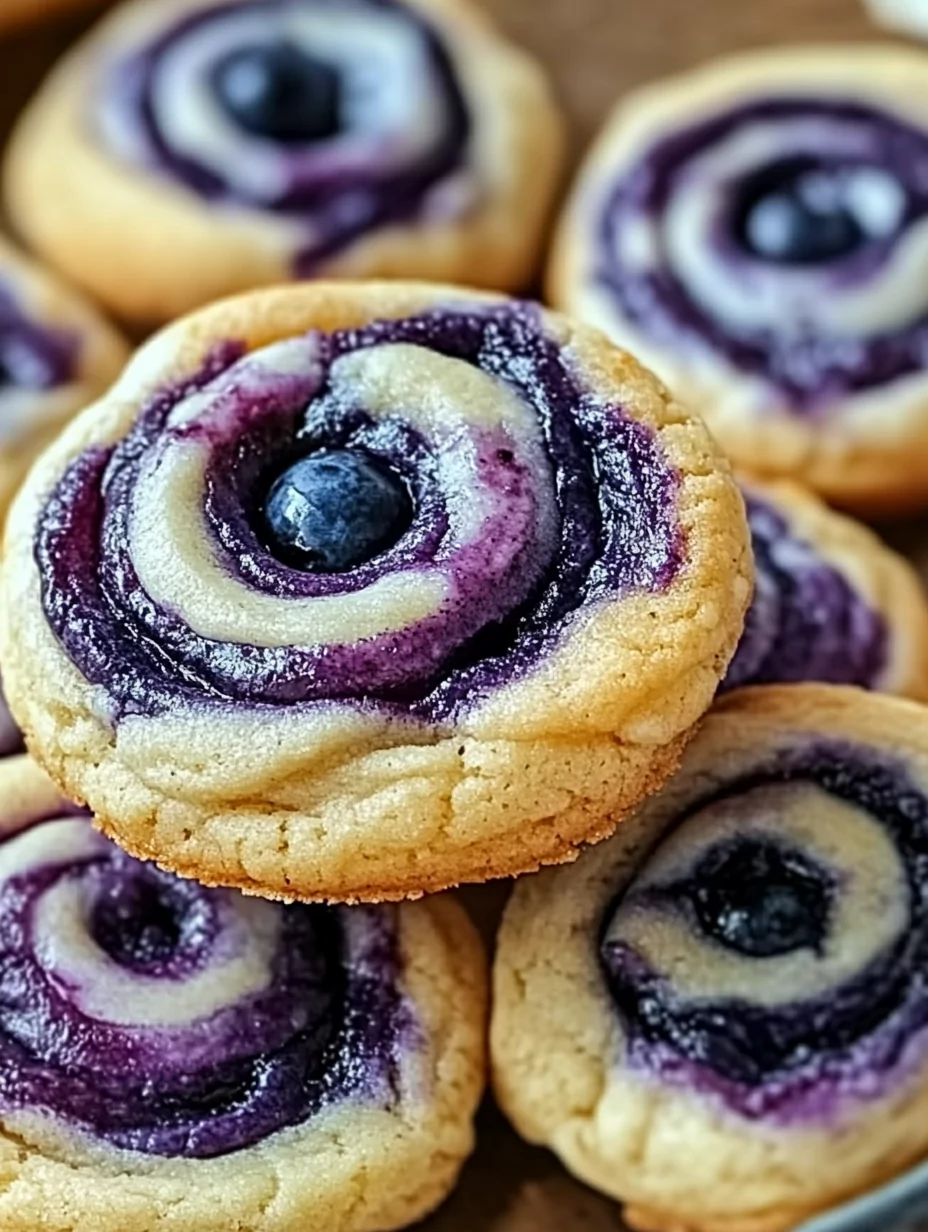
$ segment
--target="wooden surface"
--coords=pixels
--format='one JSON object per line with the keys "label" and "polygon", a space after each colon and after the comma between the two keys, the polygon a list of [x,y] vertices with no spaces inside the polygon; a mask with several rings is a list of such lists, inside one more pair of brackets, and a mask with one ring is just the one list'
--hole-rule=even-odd
{"label": "wooden surface", "polygon": [[[611,102],[631,86],[735,49],[800,41],[873,38],[874,32],[855,0],[485,0],[507,32],[537,54],[547,64],[574,129],[573,154],[576,159]],[[478,1150],[452,1199],[423,1226],[425,1232],[615,1232],[619,1226],[616,1208],[568,1178],[548,1153],[522,1145],[489,1103],[480,1118]],[[56,55],[90,22],[85,15],[10,37],[0,43],[0,141],[4,138],[15,115]],[[497,887],[465,895],[489,935],[504,892]],[[893,528],[889,536],[928,566],[928,537],[919,525]]]}

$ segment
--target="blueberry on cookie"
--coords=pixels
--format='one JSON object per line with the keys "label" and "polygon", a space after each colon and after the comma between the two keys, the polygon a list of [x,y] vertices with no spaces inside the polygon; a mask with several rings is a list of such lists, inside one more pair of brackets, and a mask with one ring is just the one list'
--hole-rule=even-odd
{"label": "blueberry on cookie", "polygon": [[549,290],[555,305],[599,327],[639,356],[701,411],[736,465],[765,476],[799,479],[835,503],[866,512],[889,512],[928,505],[928,190],[922,170],[928,157],[928,53],[894,46],[808,47],[742,55],[646,88],[620,102],[591,153],[563,217],[549,271]]}
{"label": "blueberry on cookie", "polygon": [[62,801],[35,764],[23,756],[0,764],[0,1157],[3,1161],[0,1225],[13,1232],[43,1229],[109,1232],[238,1228],[256,1232],[369,1232],[404,1227],[434,1207],[448,1193],[473,1142],[472,1117],[484,1083],[485,968],[479,942],[462,908],[448,900],[355,909],[277,904],[185,881],[131,858],[92,828],[89,817]]}
{"label": "blueberry on cookie", "polygon": [[723,684],[724,689],[750,684],[808,681],[852,685],[928,700],[928,606],[919,577],[911,565],[864,526],[829,509],[808,491],[786,481],[768,484],[742,480],[755,560],[755,589],[741,641]]}
{"label": "blueberry on cookie", "polygon": [[680,773],[604,843],[571,866],[520,881],[506,911],[497,952],[491,1049],[497,1093],[522,1135],[551,1147],[578,1177],[625,1203],[629,1225],[654,1232],[786,1232],[810,1216],[897,1175],[928,1154],[928,985],[924,976],[928,951],[928,728],[921,705],[835,685],[791,685],[746,689],[729,694],[710,713],[687,752]]}
{"label": "blueberry on cookie", "polygon": [[534,268],[561,161],[562,125],[541,71],[526,55],[503,40],[468,0],[133,0],[110,16],[56,71],[22,121],[8,160],[6,183],[10,214],[35,248],[119,315],[145,323],[167,320],[220,296],[298,277],[422,277],[514,291],[524,285]]}
{"label": "blueberry on cookie", "polygon": [[717,688],[742,630],[752,571],[740,491],[706,429],[633,360],[598,334],[530,305],[431,285],[330,283],[285,287],[221,303],[173,326],[142,349],[111,396],[72,425],[34,472],[10,519],[2,580],[2,655],[11,705],[37,757],[66,792],[89,804],[105,831],[135,853],[202,880],[284,897],[339,900],[397,898],[570,859],[665,778]]}

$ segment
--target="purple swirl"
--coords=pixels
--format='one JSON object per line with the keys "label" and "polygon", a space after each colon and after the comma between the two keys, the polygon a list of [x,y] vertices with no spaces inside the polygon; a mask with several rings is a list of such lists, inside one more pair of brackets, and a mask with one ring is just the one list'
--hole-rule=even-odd
{"label": "purple swirl", "polygon": [[[648,429],[582,386],[561,348],[547,336],[533,307],[508,306],[449,310],[287,341],[285,371],[272,371],[274,348],[245,357],[234,342],[219,348],[196,378],[156,394],[115,448],[90,448],[71,464],[51,493],[39,519],[35,550],[46,618],[70,658],[88,680],[107,689],[115,715],[174,713],[179,706],[321,707],[334,700],[432,722],[451,718],[539,664],[584,614],[637,590],[661,590],[674,578],[684,554],[676,510],[677,478]],[[303,573],[276,560],[257,531],[256,506],[268,480],[296,454],[326,447],[357,449],[402,475],[415,501],[412,525],[393,547],[366,564],[340,574]],[[423,427],[410,405],[366,406],[365,380],[404,380],[413,363],[451,364],[457,381],[479,387],[479,407],[440,409]],[[186,543],[172,556],[165,516],[177,502],[158,487],[164,476],[194,465],[203,495],[177,515],[182,530],[201,523],[196,541],[207,557],[190,575],[190,586],[234,587],[234,604],[212,595],[206,617],[172,590]],[[364,633],[305,640],[333,600]],[[254,601],[262,619],[231,636],[201,629],[217,610],[228,621]],[[295,640],[260,641],[270,623],[288,621],[306,612]],[[377,606],[379,625],[371,625],[374,587],[403,596],[396,619],[389,604]],[[428,402],[424,389],[402,394]],[[442,398],[440,374],[431,393]]]}
{"label": "purple swirl", "polygon": [[[666,1082],[719,1097],[741,1116],[786,1121],[827,1118],[844,1100],[877,1098],[923,1062],[928,1046],[928,799],[904,765],[868,748],[834,741],[783,751],[767,766],[693,805],[670,834],[674,848],[669,863],[659,847],[607,914],[601,945],[603,970],[629,1037],[629,1064]],[[720,867],[759,857],[770,865],[792,866],[804,886],[818,886],[811,901],[820,936],[803,938],[786,958],[802,962],[786,980],[773,949],[739,953],[706,927],[706,908]],[[635,916],[664,919],[693,961],[675,963],[646,956]],[[808,808],[829,810],[818,847],[809,841]],[[704,971],[725,972],[732,986],[754,990],[722,995]],[[796,924],[778,911],[762,922],[767,931]],[[738,903],[739,886],[729,881],[727,893]],[[685,978],[696,979],[699,989],[680,987]],[[725,924],[739,926],[730,912]],[[859,961],[834,957],[859,954]]]}
{"label": "purple swirl", "polygon": [[[109,66],[93,115],[101,138],[118,155],[178,181],[207,201],[259,210],[299,224],[307,235],[295,258],[295,275],[306,276],[322,261],[374,229],[460,208],[462,178],[467,172],[471,122],[456,71],[442,38],[418,8],[392,0],[357,0],[340,5],[327,0],[249,0],[203,7],[144,45],[124,53]],[[242,49],[300,38],[297,19],[318,22],[323,42],[304,36],[315,59],[331,57],[331,68],[360,96],[331,137],[303,142],[279,142],[241,130],[217,105],[209,84],[223,57]],[[365,59],[366,30],[380,23],[384,35]],[[189,136],[191,114],[200,118],[196,139]],[[373,55],[394,43],[395,54]]]}
{"label": "purple swirl", "polygon": [[845,577],[818,554],[812,544],[794,534],[786,521],[771,505],[748,494],[746,503],[755,561],[755,595],[746,617],[745,630],[722,686],[723,690],[750,684],[815,681],[872,688],[877,686],[887,665],[888,635],[885,619],[859,595]]}
{"label": "purple swirl", "polygon": [[[928,137],[922,129],[872,105],[838,99],[782,97],[762,98],[685,127],[654,143],[623,173],[606,200],[598,222],[596,278],[627,318],[664,346],[715,352],[743,373],[758,377],[781,392],[795,411],[811,413],[855,393],[867,391],[923,370],[928,338],[928,300],[918,287],[907,287],[916,303],[905,322],[886,329],[876,311],[881,291],[898,311],[898,292],[889,293],[882,282],[904,257],[904,244],[921,239],[928,213],[928,186],[924,174]],[[867,240],[835,259],[804,265],[767,261],[746,248],[741,232],[744,203],[757,185],[786,175],[796,166],[826,182],[858,175],[864,185],[875,227]],[[701,203],[699,232],[674,245],[669,233],[671,212],[703,192],[711,204]],[[769,305],[767,316],[747,322],[731,311],[721,312],[721,293],[740,285],[753,314],[763,302]],[[845,328],[839,323],[842,300],[852,295],[870,300],[873,324]],[[643,226],[653,238],[648,260],[636,259],[636,247],[623,242]],[[704,272],[698,276],[680,264],[682,253],[699,256]]]}
{"label": "purple swirl", "polygon": [[86,817],[65,816],[35,821],[0,844],[0,1106],[12,1125],[21,1111],[58,1122],[117,1147],[159,1156],[205,1158],[243,1149],[348,1097],[391,1106],[400,1049],[415,1045],[416,1031],[410,1008],[401,996],[396,914],[394,908],[335,909],[274,904],[186,881],[130,858],[92,829]]}

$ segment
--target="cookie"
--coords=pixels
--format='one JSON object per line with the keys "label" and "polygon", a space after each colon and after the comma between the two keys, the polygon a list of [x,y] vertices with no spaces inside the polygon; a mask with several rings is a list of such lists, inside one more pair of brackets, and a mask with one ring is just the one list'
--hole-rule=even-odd
{"label": "cookie", "polygon": [[498,1097],[518,1130],[531,1141],[549,1145],[579,1178],[626,1204],[629,1225],[655,1232],[786,1232],[813,1215],[900,1173],[928,1153],[928,988],[922,976],[928,950],[928,883],[923,872],[928,839],[928,723],[919,704],[833,685],[787,685],[740,690],[727,695],[708,715],[675,777],[603,844],[569,867],[517,883],[502,924],[495,969],[491,1052]]}
{"label": "cookie", "polygon": [[874,21],[892,30],[919,37],[928,37],[928,3],[924,0],[864,0],[865,6]]}
{"label": "cookie", "polygon": [[742,638],[722,688],[752,684],[809,681],[853,685],[928,700],[928,607],[920,580],[911,565],[864,526],[827,508],[811,493],[786,481],[771,484],[743,481],[755,563],[755,589]]}
{"label": "cookie", "polygon": [[[0,524],[31,462],[75,412],[94,400],[119,374],[129,354],[126,344],[94,309],[0,239]],[[0,681],[0,758],[22,749],[21,737],[6,706]]]}
{"label": "cookie", "polygon": [[0,1098],[0,1226],[11,1232],[148,1232],[234,1228],[247,1232],[371,1232],[407,1226],[444,1199],[473,1143],[472,1117],[483,1087],[486,976],[480,944],[462,908],[448,899],[356,909],[276,904],[180,879],[129,857],[91,827],[89,818],[63,802],[32,761],[24,757],[0,764],[0,987],[4,1008],[0,1037],[4,1081]]}
{"label": "cookie", "polygon": [[0,524],[13,496],[36,455],[55,437],[65,422],[104,392],[120,373],[130,353],[125,342],[83,298],[67,288],[0,238]]}
{"label": "cookie", "polygon": [[37,250],[120,316],[144,322],[165,321],[220,296],[297,277],[419,277],[508,290],[521,288],[533,273],[561,159],[562,125],[541,70],[507,42],[464,0],[139,0],[119,9],[67,58],[22,120],[9,156],[6,183],[10,215]]}
{"label": "cookie", "polygon": [[648,87],[620,103],[588,158],[560,225],[547,280],[552,303],[599,327],[629,348],[700,410],[735,464],[763,477],[799,479],[835,503],[862,512],[894,512],[928,505],[928,191],[919,172],[928,154],[928,53],[899,46],[842,46],[748,53]]}
{"label": "cookie", "polygon": [[81,418],[35,468],[10,520],[2,580],[2,659],[12,708],[39,759],[68,794],[88,803],[107,832],[131,851],[187,875],[268,895],[341,900],[396,898],[519,872],[572,857],[581,844],[598,838],[672,770],[692,727],[711,701],[740,635],[750,587],[749,543],[740,494],[707,430],[634,361],[599,335],[532,306],[435,285],[330,283],[285,287],[218,304],[170,328],[141,350],[110,398]]}

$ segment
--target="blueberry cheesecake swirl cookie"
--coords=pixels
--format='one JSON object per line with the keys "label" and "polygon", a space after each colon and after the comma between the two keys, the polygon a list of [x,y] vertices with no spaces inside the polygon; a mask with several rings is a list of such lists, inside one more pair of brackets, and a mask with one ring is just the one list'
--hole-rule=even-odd
{"label": "blueberry cheesecake swirl cookie", "polygon": [[86,301],[18,252],[0,236],[0,524],[5,517],[10,501],[36,455],[50,442],[68,420],[104,392],[120,373],[130,353],[125,342]]}
{"label": "blueberry cheesecake swirl cookie", "polygon": [[[119,374],[129,354],[125,343],[86,302],[59,284],[0,238],[0,524],[30,464],[73,414],[96,398]],[[21,737],[6,706],[0,681],[0,758],[22,749]]]}
{"label": "blueberry cheesecake swirl cookie", "polygon": [[837,504],[865,512],[892,512],[928,504],[928,196],[922,171],[928,156],[928,56],[921,50],[879,46],[798,48],[738,56],[648,88],[621,101],[587,160],[562,221],[548,274],[552,302],[628,346],[702,412],[735,464],[767,477],[798,478]]}
{"label": "blueberry cheesecake swirl cookie", "polygon": [[752,684],[809,681],[851,685],[923,699],[928,698],[928,608],[920,580],[913,567],[862,524],[830,510],[808,491],[787,481],[766,484],[742,480],[755,561],[755,586],[742,637],[722,687],[726,689]]}
{"label": "blueberry cheesecake swirl cookie", "polygon": [[656,1232],[786,1232],[811,1216],[902,1172],[928,1153],[928,986],[924,977],[928,933],[928,721],[917,703],[835,686],[803,684],[746,689],[729,694],[709,713],[676,776],[605,843],[568,868],[520,881],[504,916],[495,971],[491,1047],[498,1098],[525,1137],[551,1147],[578,1177],[624,1203],[630,1226]]}
{"label": "blueberry cheesecake swirl cookie", "polygon": [[0,1199],[0,1226],[13,1232],[156,1232],[161,1228],[198,1232],[230,1227],[249,1232],[369,1232],[398,1228],[419,1219],[446,1195],[473,1144],[472,1117],[483,1087],[486,974],[480,944],[462,908],[450,900],[359,908],[283,905],[184,880],[130,857],[95,830],[87,814],[64,802],[34,763],[24,757],[0,764]]}
{"label": "blueberry cheesecake swirl cookie", "polygon": [[562,144],[561,123],[539,67],[502,39],[468,0],[137,0],[114,13],[63,63],[23,119],[9,157],[6,181],[10,213],[34,247],[121,316],[149,323],[168,319],[224,295],[298,277],[419,277],[508,290],[521,289],[532,274],[558,173]]}
{"label": "blueberry cheesecake swirl cookie", "polygon": [[39,759],[67,792],[89,804],[105,829],[133,852],[205,881],[298,898],[374,899],[405,896],[571,858],[581,843],[598,838],[671,771],[692,726],[709,705],[741,632],[750,586],[749,544],[740,494],[708,433],[632,360],[599,335],[530,305],[425,285],[331,283],[265,291],[215,306],[171,328],[140,351],[110,399],[86,414],[39,464],[12,515],[3,574],[3,659],[11,705]]}

